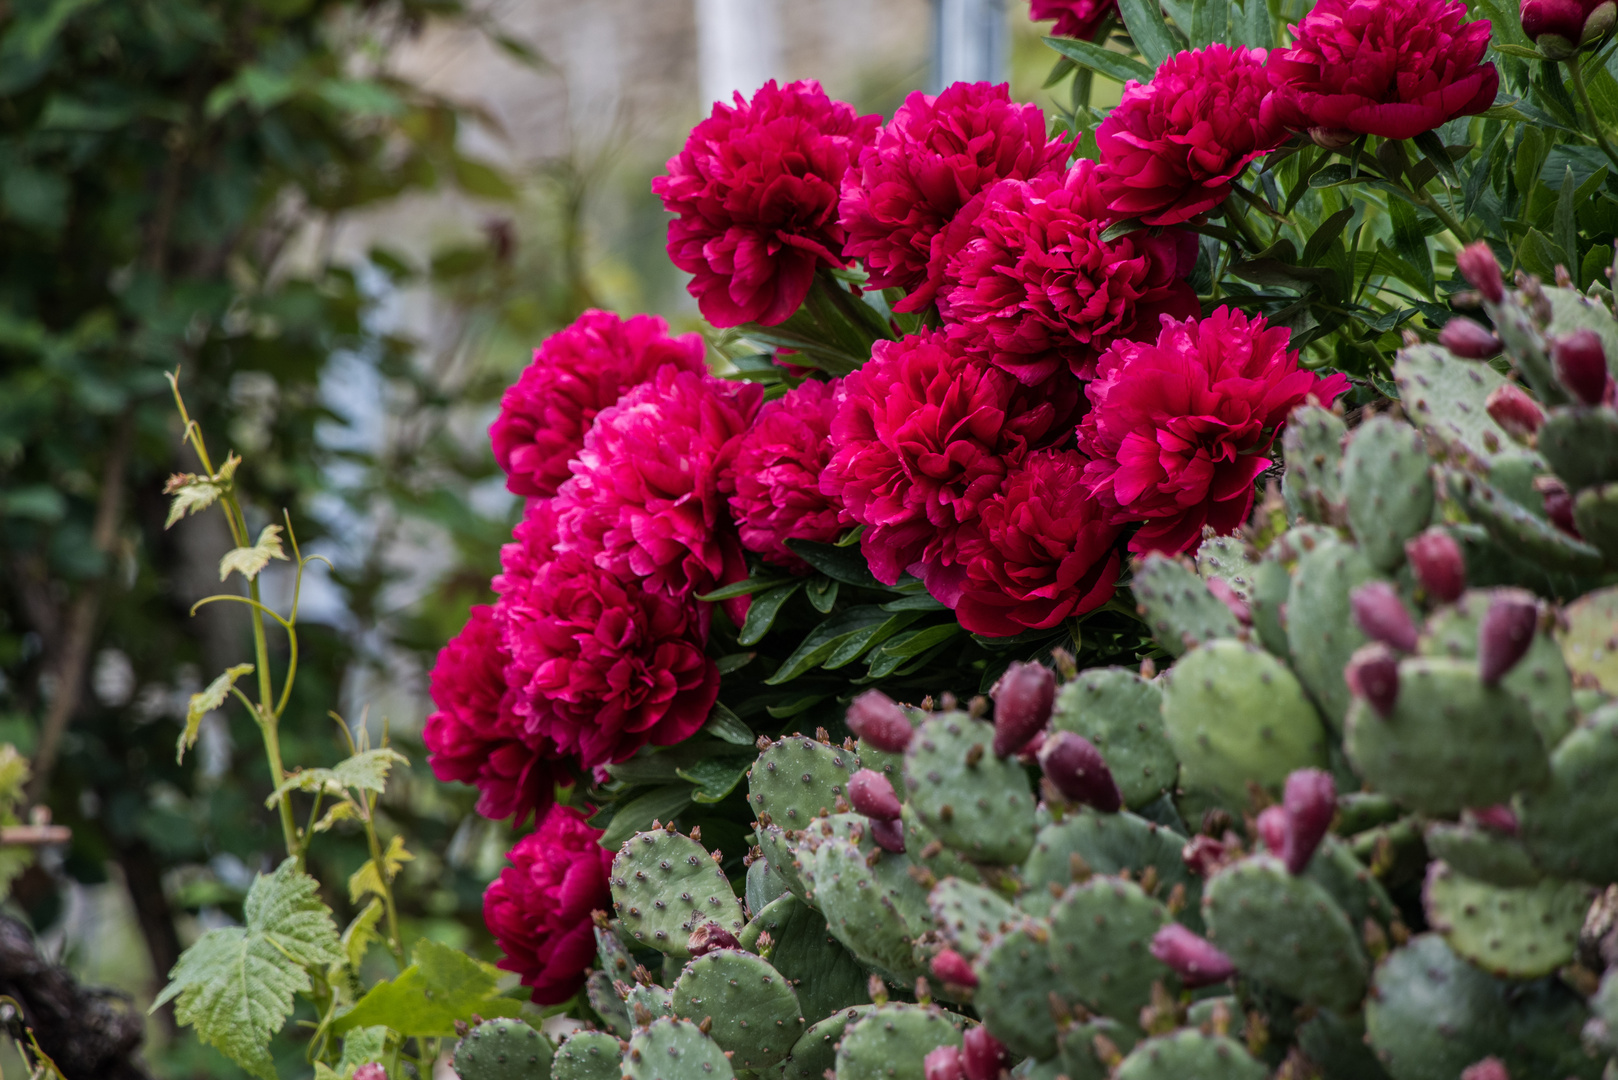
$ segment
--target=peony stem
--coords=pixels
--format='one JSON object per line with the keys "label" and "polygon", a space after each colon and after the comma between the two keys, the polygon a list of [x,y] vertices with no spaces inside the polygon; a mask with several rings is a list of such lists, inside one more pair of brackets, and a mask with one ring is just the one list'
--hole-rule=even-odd
{"label": "peony stem", "polygon": [[1254,232],[1251,225],[1246,219],[1245,214],[1235,208],[1235,200],[1227,199],[1223,206],[1225,219],[1239,232],[1251,252],[1256,253],[1263,250],[1265,246]]}
{"label": "peony stem", "polygon": [[1471,243],[1472,239],[1470,232],[1453,217],[1429,191],[1423,187],[1412,191],[1405,189],[1422,206],[1434,214],[1455,237],[1463,244]]}
{"label": "peony stem", "polygon": [[1613,164],[1618,168],[1618,154],[1607,138],[1588,94],[1579,57],[1576,53],[1565,60],[1578,98],[1588,119],[1589,125],[1599,146]]}

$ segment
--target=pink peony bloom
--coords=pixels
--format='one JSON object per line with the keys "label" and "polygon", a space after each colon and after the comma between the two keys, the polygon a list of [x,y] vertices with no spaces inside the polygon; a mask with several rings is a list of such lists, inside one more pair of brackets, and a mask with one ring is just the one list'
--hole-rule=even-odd
{"label": "pink peony bloom", "polygon": [[1030,19],[1034,21],[1056,20],[1051,32],[1057,36],[1093,41],[1105,20],[1117,14],[1117,0],[1030,0]]}
{"label": "pink peony bloom", "polygon": [[838,220],[839,188],[844,174],[881,124],[878,116],[857,117],[851,106],[830,100],[816,81],[799,81],[780,88],[772,79],[747,102],[738,92],[734,106],[716,103],[711,116],[695,127],[681,152],[667,163],[667,175],[652,180],[652,190],[676,217],[669,226],[668,255],[677,267],[696,276],[689,286],[705,318],[719,328],[754,322],[772,326],[792,316],[807,295],[817,266],[842,267],[844,232]]}
{"label": "pink peony bloom", "polygon": [[1495,65],[1483,61],[1490,39],[1490,21],[1463,22],[1467,7],[1459,0],[1320,0],[1292,31],[1294,45],[1269,54],[1276,90],[1270,101],[1276,123],[1305,132],[1323,147],[1342,147],[1364,133],[1391,139],[1407,139],[1436,128],[1455,117],[1480,113],[1492,106],[1500,82]]}
{"label": "pink peony bloom", "polygon": [[650,378],[664,363],[693,372],[704,372],[704,343],[697,333],[670,339],[665,321],[653,315],[638,315],[626,320],[610,312],[588,310],[567,328],[549,337],[534,353],[533,360],[502,398],[500,414],[489,430],[496,460],[507,475],[507,489],[518,495],[548,497],[569,477],[568,462],[578,455],[595,414],[616,402],[625,391]]}
{"label": "pink peony bloom", "polygon": [[1081,482],[1085,460],[1072,450],[1050,450],[1028,455],[1006,478],[1000,491],[980,504],[977,521],[964,529],[958,543],[959,557],[967,569],[955,609],[960,624],[971,632],[991,636],[1011,636],[1029,629],[1051,628],[1070,616],[1092,610],[1112,598],[1121,560],[1114,544],[1121,526],[1106,524],[1102,507]]}
{"label": "pink peony bloom", "polygon": [[527,734],[524,719],[515,712],[516,695],[509,691],[502,672],[510,660],[502,645],[500,627],[493,608],[483,604],[472,608],[466,627],[441,650],[430,677],[430,692],[437,710],[427,718],[423,734],[433,772],[441,780],[473,784],[480,789],[477,812],[492,819],[514,818],[519,826],[531,813],[542,812],[552,804],[561,754],[555,743],[546,736]]}
{"label": "pink peony bloom", "polygon": [[1102,197],[1112,212],[1121,217],[1137,217],[1152,226],[1179,224],[1211,211],[1230,195],[1232,182],[1251,161],[1278,147],[1289,135],[1260,108],[1272,88],[1263,50],[1213,44],[1203,49],[1178,53],[1159,67],[1149,84],[1129,82],[1119,104],[1097,130]]}
{"label": "pink peony bloom", "polygon": [[708,591],[717,583],[746,576],[741,549],[724,504],[719,482],[759,406],[763,390],[758,384],[730,382],[667,367],[599,414],[572,469],[575,476],[560,487],[555,503],[561,547],[589,558],[624,579],[642,578],[645,590],[677,598]]}
{"label": "pink peony bloom", "polygon": [[914,291],[896,309],[916,312],[932,302],[942,275],[942,262],[933,258],[936,238],[959,210],[979,192],[1004,178],[1026,179],[1062,168],[1073,146],[1066,139],[1047,140],[1045,116],[1037,106],[1011,102],[1007,85],[956,82],[935,97],[914,91],[843,179],[840,219],[848,234],[846,253],[863,261],[872,288],[897,287]]}
{"label": "pink peony bloom", "polygon": [[1205,525],[1226,534],[1246,520],[1254,499],[1253,483],[1272,463],[1266,454],[1292,409],[1312,395],[1326,405],[1348,389],[1348,378],[1338,373],[1324,379],[1298,367],[1298,352],[1288,349],[1289,331],[1223,306],[1204,319],[1179,322],[1165,317],[1156,341],[1115,344],[1099,362],[1097,379],[1085,388],[1092,407],[1078,428],[1079,449],[1092,459],[1084,468],[1084,480],[1107,510],[1110,522],[1146,522],[1129,543],[1130,551],[1176,553],[1195,547]]}
{"label": "pink peony bloom", "polygon": [[509,864],[484,893],[484,920],[504,955],[497,967],[520,974],[522,984],[531,988],[533,1001],[547,1005],[568,1000],[583,984],[597,952],[591,911],[610,909],[609,871],[613,855],[597,844],[602,832],[586,824],[586,813],[569,806],[554,805],[534,833],[522,838],[508,854]]}
{"label": "pink peony bloom", "polygon": [[806,574],[810,567],[786,546],[787,539],[833,542],[850,519],[838,501],[822,493],[818,485],[831,453],[829,434],[834,413],[836,384],[809,380],[761,409],[752,428],[741,439],[734,458],[721,479],[721,488],[731,494],[730,504],[744,547],[763,556],[764,561]]}
{"label": "pink peony bloom", "polygon": [[1111,219],[1090,159],[1081,159],[1063,176],[1041,176],[1029,181],[1001,181],[958,214],[939,242],[948,259],[938,298],[940,312],[952,340],[1032,386],[1064,366],[1082,378],[1093,377],[1096,359],[1112,341],[1149,335],[1163,313],[1184,319],[1200,312],[1195,291],[1184,279],[1195,263],[1196,236],[1176,230],[1156,236],[1146,229],[1106,242],[1100,238]]}
{"label": "pink peony bloom", "polygon": [[682,741],[703,725],[717,696],[719,677],[714,663],[705,655],[708,607],[647,589],[641,581],[620,576],[579,551],[557,550],[554,520],[544,509],[531,511],[501,555],[505,572],[495,580],[509,657],[505,681],[519,692],[515,712],[524,717],[527,731],[546,737],[589,768],[628,759],[644,744],[669,745]]}
{"label": "pink peony bloom", "polygon": [[976,517],[979,504],[999,490],[1007,470],[1018,463],[1028,451],[1064,439],[1078,407],[1078,384],[1063,372],[1041,387],[1024,388],[1006,373],[962,352],[940,332],[926,332],[894,342],[876,342],[870,362],[842,380],[831,430],[833,455],[820,484],[823,492],[842,501],[853,520],[867,526],[860,543],[875,577],[891,585],[908,569],[946,595],[953,589],[948,579],[961,573],[954,556],[956,530]]}

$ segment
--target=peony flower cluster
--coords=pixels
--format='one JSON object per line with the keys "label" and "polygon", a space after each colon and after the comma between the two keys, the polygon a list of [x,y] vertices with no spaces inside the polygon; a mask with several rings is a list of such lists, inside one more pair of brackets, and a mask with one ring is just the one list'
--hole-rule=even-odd
{"label": "peony flower cluster", "polygon": [[1056,36],[1074,38],[1089,41],[1094,40],[1106,22],[1117,14],[1117,0],[1030,0],[1030,18],[1036,21],[1056,20],[1051,32]]}

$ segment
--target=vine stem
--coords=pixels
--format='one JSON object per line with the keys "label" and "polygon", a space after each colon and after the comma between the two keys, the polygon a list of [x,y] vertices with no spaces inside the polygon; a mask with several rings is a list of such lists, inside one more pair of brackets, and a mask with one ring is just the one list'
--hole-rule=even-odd
{"label": "vine stem", "polygon": [[1599,146],[1613,164],[1618,168],[1618,154],[1607,138],[1588,94],[1579,55],[1574,52],[1566,61],[1576,93],[1586,115],[1593,134]]}

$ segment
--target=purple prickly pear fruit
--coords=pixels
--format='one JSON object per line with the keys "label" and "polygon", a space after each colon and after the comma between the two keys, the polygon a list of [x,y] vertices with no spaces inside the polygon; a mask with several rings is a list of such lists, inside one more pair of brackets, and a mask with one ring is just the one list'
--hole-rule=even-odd
{"label": "purple prickly pear fruit", "polygon": [[1212,837],[1199,834],[1184,846],[1181,853],[1182,862],[1193,873],[1202,878],[1210,877],[1226,861],[1227,851],[1226,845]]}
{"label": "purple prickly pear fruit", "polygon": [[1008,1072],[1014,1061],[1007,1047],[996,1038],[984,1027],[980,1025],[969,1029],[963,1035],[962,1059],[966,1080],[998,1080],[1004,1070]]}
{"label": "purple prickly pear fruit", "polygon": [[849,780],[848,793],[853,809],[866,817],[881,820],[892,820],[901,817],[901,804],[889,780],[882,774],[870,769],[859,769]]}
{"label": "purple prickly pear fruit", "polygon": [[1281,854],[1289,872],[1294,875],[1303,873],[1328,830],[1337,810],[1337,791],[1331,775],[1319,769],[1307,768],[1293,771],[1286,781],[1283,798],[1287,830]]}
{"label": "purple prickly pear fruit", "polygon": [[1478,647],[1479,675],[1485,685],[1494,686],[1519,662],[1533,642],[1539,617],[1538,605],[1526,595],[1508,594],[1495,598],[1485,613],[1480,626]]}
{"label": "purple prickly pear fruit", "polygon": [[887,820],[873,819],[871,825],[872,837],[877,846],[888,852],[896,854],[904,853],[906,849],[903,825],[900,820]]}
{"label": "purple prickly pear fruit", "polygon": [[1238,622],[1245,626],[1252,626],[1252,616],[1250,606],[1221,578],[1214,577],[1208,579],[1206,583],[1209,592],[1229,609]]}
{"label": "purple prickly pear fruit", "polygon": [[1352,612],[1357,625],[1368,637],[1401,652],[1414,652],[1417,646],[1419,633],[1416,625],[1392,584],[1384,581],[1370,581],[1355,588],[1350,596]]}
{"label": "purple prickly pear fruit", "polygon": [[991,693],[995,706],[995,730],[992,749],[997,757],[1004,758],[1018,752],[1049,720],[1054,703],[1056,685],[1054,673],[1041,664],[1017,662],[1012,664],[996,683]]}
{"label": "purple prickly pear fruit", "polygon": [[1074,802],[1091,806],[1105,813],[1117,812],[1122,806],[1122,796],[1100,751],[1088,740],[1071,732],[1061,731],[1048,737],[1039,753],[1039,762],[1044,774],[1061,794]]}
{"label": "purple prickly pear fruit", "polygon": [[1169,923],[1158,930],[1149,948],[1153,956],[1176,972],[1186,988],[1191,989],[1223,981],[1235,973],[1234,965],[1226,955],[1205,939],[1178,923]]}
{"label": "purple prickly pear fruit", "polygon": [[1464,557],[1457,541],[1446,530],[1433,526],[1405,543],[1406,555],[1417,580],[1428,594],[1441,603],[1452,603],[1461,596],[1466,586],[1466,574]]}
{"label": "purple prickly pear fruit", "polygon": [[1485,408],[1491,418],[1516,439],[1524,439],[1537,432],[1544,422],[1544,414],[1538,403],[1517,385],[1506,382],[1491,392],[1485,401]]}
{"label": "purple prickly pear fruit", "polygon": [[1043,747],[1047,737],[1046,731],[1042,730],[1035,733],[1033,737],[1024,745],[1018,753],[1018,760],[1025,765],[1037,765],[1038,753]]}
{"label": "purple prickly pear fruit", "polygon": [[1600,337],[1594,330],[1580,329],[1558,339],[1552,347],[1553,366],[1559,382],[1578,400],[1586,405],[1599,405],[1605,397],[1609,377],[1606,358]]}
{"label": "purple prickly pear fruit", "polygon": [[1509,836],[1516,836],[1520,829],[1519,819],[1509,804],[1498,804],[1481,808],[1468,808],[1467,813],[1480,827]]}
{"label": "purple prickly pear fruit", "polygon": [[1568,534],[1577,538],[1582,538],[1573,514],[1574,506],[1574,497],[1561,482],[1552,477],[1544,477],[1535,483],[1542,490],[1544,507],[1547,518],[1558,528]]}
{"label": "purple prickly pear fruit", "polygon": [[1497,1058],[1490,1056],[1479,1061],[1465,1068],[1461,1075],[1461,1080],[1512,1080],[1505,1065]]}
{"label": "purple prickly pear fruit", "polygon": [[1282,806],[1277,805],[1266,808],[1256,817],[1255,826],[1259,838],[1267,850],[1277,856],[1281,855],[1285,847],[1288,824],[1286,812]]}
{"label": "purple prickly pear fruit", "polygon": [[945,983],[967,988],[977,987],[979,981],[978,977],[967,960],[955,950],[946,948],[933,957],[930,965],[933,974]]}
{"label": "purple prickly pear fruit", "polygon": [[1500,266],[1492,250],[1486,242],[1478,241],[1464,247],[1457,257],[1458,268],[1467,282],[1481,293],[1486,301],[1497,305],[1505,298]]}
{"label": "purple prickly pear fruit", "polygon": [[1497,355],[1502,351],[1503,343],[1495,333],[1470,318],[1458,315],[1446,323],[1439,335],[1439,343],[1457,356],[1469,359],[1487,359]]}
{"label": "purple prickly pear fruit", "polygon": [[1367,701],[1376,712],[1384,718],[1390,715],[1397,700],[1399,688],[1398,660],[1392,651],[1380,643],[1373,643],[1356,650],[1345,669],[1344,676],[1351,693]]}
{"label": "purple prickly pear fruit", "polygon": [[913,728],[900,706],[881,691],[872,689],[853,699],[846,713],[846,724],[853,733],[877,749],[887,752],[904,752],[913,734]]}
{"label": "purple prickly pear fruit", "polygon": [[689,936],[687,946],[691,955],[696,958],[717,949],[738,948],[740,943],[733,934],[718,923],[708,922],[694,929]]}
{"label": "purple prickly pear fruit", "polygon": [[924,1074],[925,1080],[964,1080],[964,1070],[960,1048],[950,1045],[942,1045],[927,1053],[923,1060]]}

